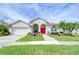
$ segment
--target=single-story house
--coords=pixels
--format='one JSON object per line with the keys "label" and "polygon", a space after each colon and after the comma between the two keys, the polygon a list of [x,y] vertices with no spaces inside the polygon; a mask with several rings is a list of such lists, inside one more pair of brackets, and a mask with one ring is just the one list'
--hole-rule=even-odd
{"label": "single-story house", "polygon": [[54,23],[53,25],[51,24],[47,21],[40,18],[37,18],[31,21],[29,22],[31,23],[27,23],[21,20],[19,20],[15,22],[10,25],[9,30],[11,34],[26,34],[30,32],[33,33],[38,33],[38,32],[43,34],[47,34],[51,32],[51,28],[56,25]]}

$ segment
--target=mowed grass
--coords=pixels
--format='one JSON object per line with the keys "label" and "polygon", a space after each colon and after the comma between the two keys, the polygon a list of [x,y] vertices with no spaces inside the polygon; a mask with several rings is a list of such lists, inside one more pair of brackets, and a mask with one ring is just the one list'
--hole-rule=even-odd
{"label": "mowed grass", "polygon": [[71,45],[71,46],[57,45],[22,45],[24,46],[20,45],[21,46],[18,45],[16,46],[11,46],[0,48],[0,55],[79,55],[79,46],[78,45],[74,46]]}
{"label": "mowed grass", "polygon": [[40,41],[44,40],[42,36],[39,35],[35,36],[30,35],[26,35],[26,36],[16,41],[20,42],[31,41]]}
{"label": "mowed grass", "polygon": [[79,41],[79,36],[75,36],[73,35],[74,36],[62,35],[58,36],[60,35],[48,35],[58,40],[63,41]]}

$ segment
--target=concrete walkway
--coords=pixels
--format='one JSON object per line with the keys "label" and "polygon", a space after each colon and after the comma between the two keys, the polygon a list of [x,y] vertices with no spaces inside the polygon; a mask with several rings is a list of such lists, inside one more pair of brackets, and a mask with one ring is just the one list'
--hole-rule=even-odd
{"label": "concrete walkway", "polygon": [[45,41],[52,41],[52,43],[56,44],[60,44],[59,41],[54,38],[51,37],[45,34],[43,34],[43,37]]}

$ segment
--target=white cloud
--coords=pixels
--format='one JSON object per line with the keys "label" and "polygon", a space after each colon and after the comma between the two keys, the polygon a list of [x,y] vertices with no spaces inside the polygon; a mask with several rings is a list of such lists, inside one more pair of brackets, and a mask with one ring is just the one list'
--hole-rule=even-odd
{"label": "white cloud", "polygon": [[28,22],[29,22],[29,21],[31,18],[27,16],[25,17],[23,17],[20,13],[19,15],[16,11],[9,8],[4,8],[0,10],[0,12],[1,12],[11,19],[13,20],[11,21],[15,20],[13,21],[22,20]]}
{"label": "white cloud", "polygon": [[[9,4],[9,7],[0,8],[0,12],[4,14],[5,15],[10,18],[10,19],[6,19],[8,20],[8,22],[11,18],[13,22],[14,19],[14,21],[18,20],[22,20],[28,22],[34,19],[31,19],[32,16],[34,16],[34,18],[38,17],[42,17],[42,18],[47,20],[50,21],[52,20],[52,22],[57,22],[57,23],[61,21],[61,20],[65,20],[65,19],[69,20],[75,18],[73,19],[78,19],[78,15],[77,16],[76,18],[76,13],[77,15],[79,12],[79,7],[78,9],[79,5],[79,4],[75,5],[77,4],[72,5],[74,4],[61,4],[63,5],[59,4],[61,5],[57,4],[53,4],[53,6],[51,3],[52,6],[51,7],[47,9],[47,6],[46,5],[44,6],[41,5],[40,7],[40,5],[35,3],[36,4],[12,4],[14,5]],[[35,12],[37,14],[31,14]],[[25,15],[25,11],[28,11],[26,13]],[[12,7],[16,7],[16,8],[12,8]],[[73,16],[71,19],[72,14]],[[46,4],[49,5],[50,5],[50,4]],[[22,7],[23,9],[21,9]],[[23,11],[21,10],[25,10]],[[17,9],[17,12],[16,10]],[[33,12],[30,12],[31,11]]]}

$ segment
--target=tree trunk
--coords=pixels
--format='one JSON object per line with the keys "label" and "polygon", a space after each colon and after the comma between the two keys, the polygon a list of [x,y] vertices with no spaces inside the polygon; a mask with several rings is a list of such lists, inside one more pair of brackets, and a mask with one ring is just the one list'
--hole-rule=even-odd
{"label": "tree trunk", "polygon": [[68,35],[72,36],[72,31],[69,30],[68,33]]}

